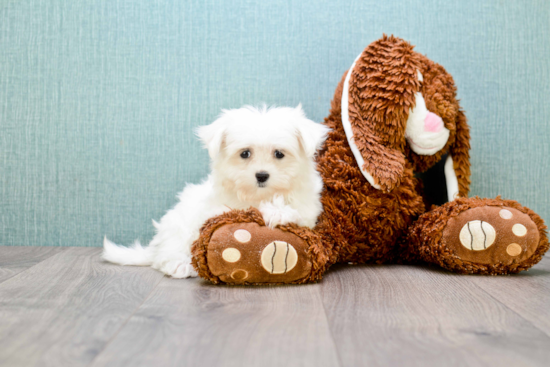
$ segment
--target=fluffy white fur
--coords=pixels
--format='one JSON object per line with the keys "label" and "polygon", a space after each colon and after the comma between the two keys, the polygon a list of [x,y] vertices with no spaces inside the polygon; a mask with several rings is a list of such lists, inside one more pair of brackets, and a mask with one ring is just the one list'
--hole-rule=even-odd
{"label": "fluffy white fur", "polygon": [[[188,184],[178,196],[179,202],[161,218],[160,223],[152,222],[158,231],[149,245],[143,248],[137,241],[130,247],[117,246],[105,237],[103,259],[117,264],[150,266],[176,278],[192,277],[197,275],[191,264],[191,246],[199,236],[200,228],[207,219],[233,209],[246,209],[253,206],[260,210],[266,223],[271,227],[292,222],[313,228],[322,209],[320,195],[323,185],[314,161],[315,153],[325,140],[328,128],[307,119],[300,105],[295,108],[282,107],[257,109],[249,106],[238,109],[224,111],[214,123],[199,128],[197,134],[208,150],[211,160],[212,173],[200,185]],[[255,174],[259,172],[268,173],[269,177],[266,182],[260,183]],[[246,151],[250,151],[250,157],[244,159],[241,155]],[[284,158],[277,158],[280,153],[284,154]]]}

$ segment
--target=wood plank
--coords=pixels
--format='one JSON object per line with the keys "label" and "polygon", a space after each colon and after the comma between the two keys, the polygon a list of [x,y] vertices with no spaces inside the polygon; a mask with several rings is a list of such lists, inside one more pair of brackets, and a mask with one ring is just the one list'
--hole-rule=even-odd
{"label": "wood plank", "polygon": [[468,277],[472,282],[496,299],[529,321],[536,327],[550,336],[550,258],[546,255],[541,262],[528,271],[513,275],[508,276],[490,277]]}
{"label": "wood plank", "polygon": [[281,365],[304,366],[343,365],[433,366],[446,365],[545,365],[550,356],[549,345],[550,258],[546,258],[530,271],[518,275],[494,277],[456,275],[424,267],[402,266],[337,266],[319,285],[274,287],[233,287],[213,286],[201,280],[173,280],[149,268],[121,267],[101,262],[98,248],[50,248],[0,247],[0,267],[8,276],[0,287],[0,365],[82,366],[127,365]]}
{"label": "wood plank", "polygon": [[40,262],[62,251],[66,247],[41,247],[19,246],[0,246],[0,283],[35,265]]}
{"label": "wood plank", "polygon": [[122,267],[103,262],[99,256],[101,248],[69,248],[24,271],[0,284],[0,366],[87,366],[161,280],[163,275],[150,268]]}
{"label": "wood plank", "polygon": [[473,284],[467,277],[425,267],[384,265],[386,266],[341,266],[327,274],[321,291],[331,329],[343,366],[373,365],[378,366],[452,366],[520,365],[546,366],[550,357],[550,338],[523,318]]}
{"label": "wood plank", "polygon": [[249,366],[339,366],[334,343],[330,335],[319,292],[321,285],[255,287],[215,286],[198,279],[179,280],[164,278],[152,294],[128,322],[114,340],[96,360],[93,366]]}

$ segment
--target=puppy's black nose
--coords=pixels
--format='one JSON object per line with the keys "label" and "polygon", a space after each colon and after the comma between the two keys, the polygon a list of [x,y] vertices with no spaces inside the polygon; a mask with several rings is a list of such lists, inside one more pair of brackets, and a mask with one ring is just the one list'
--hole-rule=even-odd
{"label": "puppy's black nose", "polygon": [[255,175],[259,183],[263,183],[267,181],[269,177],[269,174],[267,172],[263,171],[259,172],[258,171]]}

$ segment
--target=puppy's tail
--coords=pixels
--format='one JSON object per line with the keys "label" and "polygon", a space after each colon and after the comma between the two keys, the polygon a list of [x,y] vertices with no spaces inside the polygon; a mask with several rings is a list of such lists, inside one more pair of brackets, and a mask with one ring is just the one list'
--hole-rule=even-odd
{"label": "puppy's tail", "polygon": [[129,247],[121,246],[117,245],[110,241],[105,236],[103,246],[104,248],[102,256],[103,259],[112,263],[123,265],[148,266],[152,265],[153,255],[151,247],[142,247],[138,240]]}

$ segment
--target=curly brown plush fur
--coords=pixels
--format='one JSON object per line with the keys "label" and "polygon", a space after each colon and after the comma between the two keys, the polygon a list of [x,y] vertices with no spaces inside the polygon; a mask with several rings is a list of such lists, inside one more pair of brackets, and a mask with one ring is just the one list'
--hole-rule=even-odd
{"label": "curly brown plush fur", "polygon": [[[411,226],[426,209],[414,173],[425,171],[436,163],[447,153],[451,153],[459,186],[459,196],[467,197],[470,183],[469,130],[464,112],[460,108],[453,79],[442,66],[415,52],[410,44],[399,38],[385,36],[365,49],[351,72],[349,91],[349,114],[355,141],[365,161],[366,169],[373,174],[375,181],[382,187],[381,191],[367,183],[357,164],[347,141],[341,119],[341,102],[345,73],[336,90],[330,113],[325,122],[332,130],[318,157],[318,166],[325,184],[322,200],[324,209],[316,229],[331,248],[331,262],[371,262],[378,263],[420,260],[442,265],[447,263],[466,264],[458,260],[441,259],[436,244],[450,217],[453,210],[465,210],[465,205],[484,205],[472,199],[456,200],[423,216],[423,220]],[[441,117],[450,135],[445,147],[432,156],[420,156],[411,150],[405,138],[405,129],[409,111],[414,105],[415,92],[422,92],[427,108]],[[539,256],[534,256],[523,264],[512,267],[474,267],[477,273],[505,273],[528,268],[540,260]],[[539,227],[541,243],[536,253],[544,253],[546,236],[541,218],[525,207]],[[514,202],[486,199],[485,205],[520,205]],[[409,244],[406,253],[399,242],[407,237]],[[429,240],[422,237],[420,233],[429,233],[434,236]],[[446,269],[459,271],[460,266],[447,265]],[[418,81],[417,70],[423,74],[423,82]],[[407,234],[409,230],[418,232],[416,236]]]}
{"label": "curly brown plush fur", "polygon": [[[346,72],[336,89],[329,116],[324,121],[331,130],[323,147],[317,155],[317,164],[325,185],[321,200],[324,208],[314,231],[292,225],[279,228],[294,233],[309,243],[309,255],[315,264],[309,277],[300,279],[299,283],[318,280],[330,265],[339,262],[372,263],[430,263],[458,273],[495,274],[515,273],[529,268],[538,262],[549,247],[545,225],[537,214],[512,200],[467,198],[470,184],[469,131],[465,115],[459,104],[453,79],[442,66],[415,52],[410,44],[399,38],[385,36],[369,45],[358,58],[349,78],[348,108],[353,140],[365,162],[363,168],[372,175],[379,190],[367,182],[350,148],[342,123],[342,96]],[[427,109],[439,116],[450,133],[446,145],[434,155],[418,155],[407,144],[405,132],[409,112],[415,105],[415,95],[418,91],[423,95]],[[440,207],[426,209],[420,188],[422,184],[415,176],[415,172],[425,171],[440,161],[445,154],[451,154],[458,183],[458,198]],[[211,235],[226,223],[253,222],[264,225],[257,210],[231,212],[212,219],[206,223],[194,250],[195,265],[200,275],[216,283],[221,280],[209,272],[206,251]],[[484,247],[473,249],[474,233],[465,239],[460,237],[461,230],[471,230],[470,224],[480,226],[479,235]],[[488,238],[485,228],[496,228],[494,238]],[[525,232],[512,230],[518,224]],[[418,71],[424,79],[419,81]]]}
{"label": "curly brown plush fur", "polygon": [[[406,162],[411,162],[415,171],[423,172],[439,161],[445,153],[450,151],[456,161],[455,167],[459,181],[461,196],[466,196],[469,188],[469,131],[464,113],[460,109],[452,76],[440,65],[413,51],[413,47],[407,42],[398,38],[386,36],[371,44],[364,50],[351,73],[349,91],[349,115],[356,143],[365,161],[365,169],[373,175],[376,183],[384,190],[390,190],[399,185],[404,174]],[[425,99],[428,110],[435,113],[442,118],[446,128],[450,130],[450,136],[445,147],[432,156],[421,156],[414,153],[409,147],[405,139],[405,131],[409,110],[415,106],[415,96],[416,92],[421,92]],[[333,109],[328,119],[340,126],[338,122],[341,112],[333,103]],[[343,79],[336,91],[335,101],[339,101],[342,92]],[[423,75],[423,81],[418,80],[418,71]]]}

